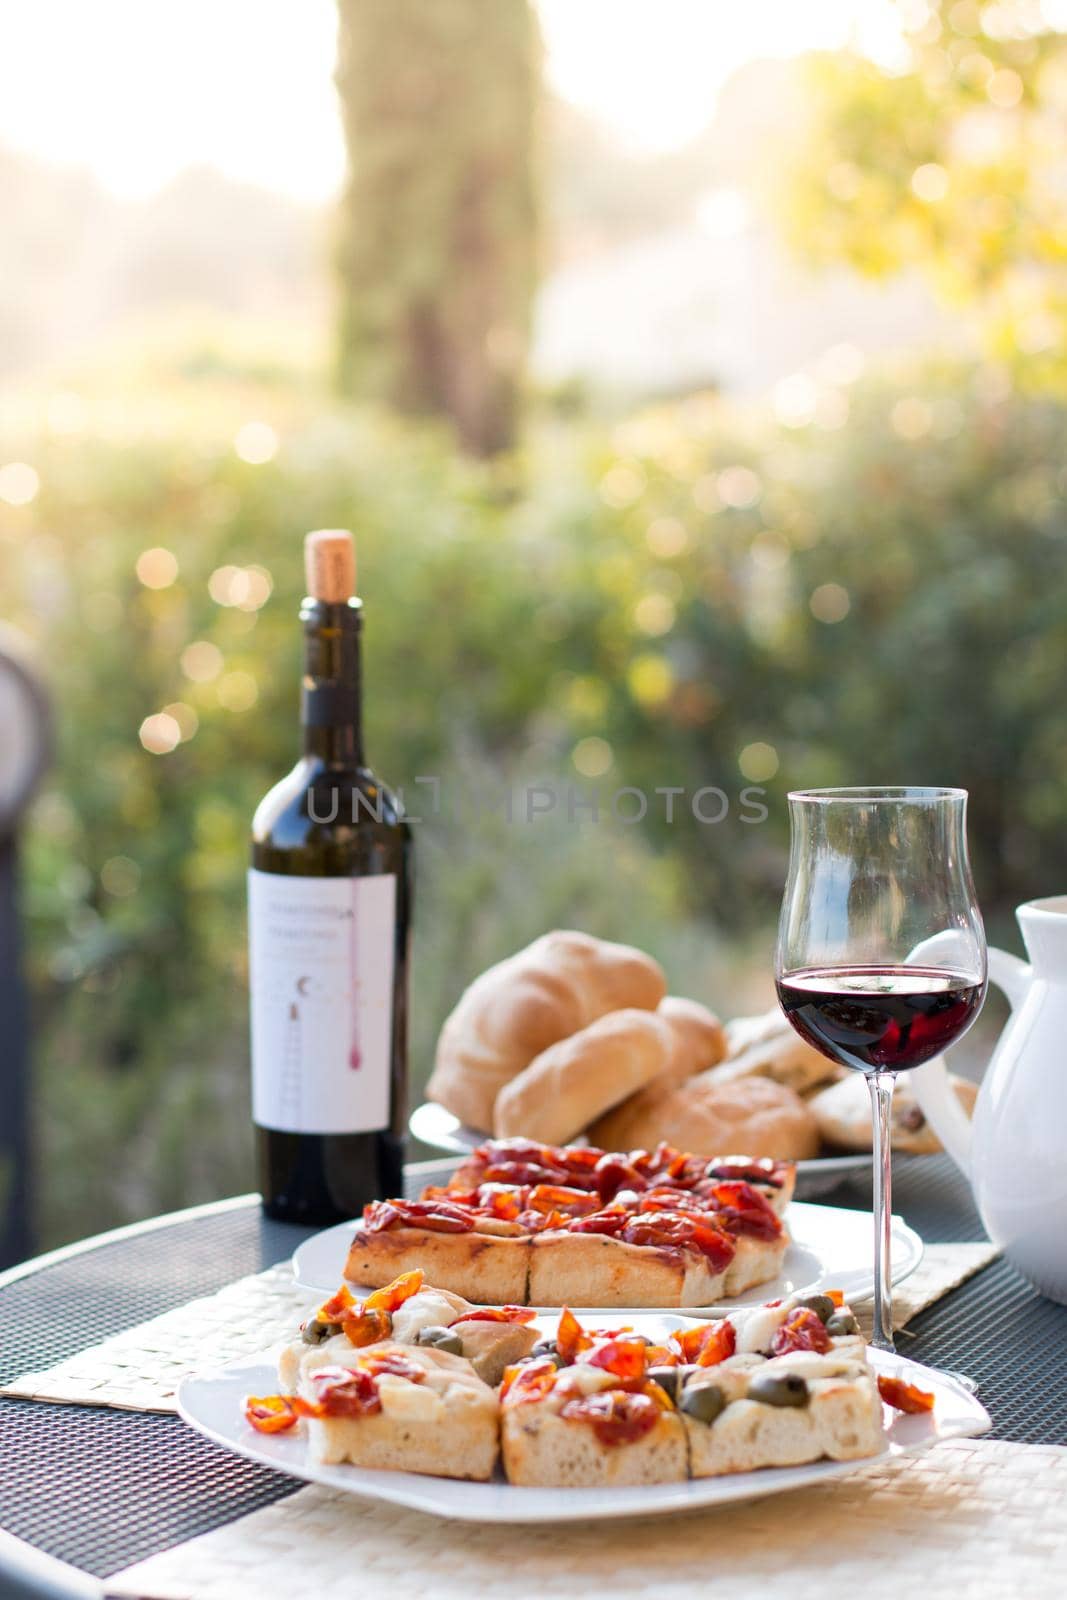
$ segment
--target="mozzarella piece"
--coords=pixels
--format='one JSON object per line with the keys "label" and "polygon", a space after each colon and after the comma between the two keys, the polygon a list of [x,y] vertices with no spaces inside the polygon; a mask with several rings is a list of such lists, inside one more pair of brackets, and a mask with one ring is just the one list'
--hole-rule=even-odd
{"label": "mozzarella piece", "polygon": [[737,1335],[737,1353],[763,1353],[769,1351],[775,1334],[789,1316],[792,1308],[788,1303],[777,1306],[761,1306],[744,1313],[733,1313],[730,1319],[734,1324]]}
{"label": "mozzarella piece", "polygon": [[424,1384],[416,1383],[392,1374],[382,1374],[376,1381],[383,1414],[392,1420],[414,1422],[436,1422],[444,1417],[446,1408],[439,1394]]}
{"label": "mozzarella piece", "polygon": [[441,1292],[431,1289],[423,1289],[403,1303],[392,1315],[392,1341],[406,1344],[413,1344],[419,1332],[428,1327],[450,1326],[459,1314],[452,1301]]}
{"label": "mozzarella piece", "polygon": [[614,1375],[602,1369],[580,1362],[572,1366],[560,1370],[553,1392],[559,1394],[569,1391],[583,1395],[593,1394],[617,1386],[618,1380]]}

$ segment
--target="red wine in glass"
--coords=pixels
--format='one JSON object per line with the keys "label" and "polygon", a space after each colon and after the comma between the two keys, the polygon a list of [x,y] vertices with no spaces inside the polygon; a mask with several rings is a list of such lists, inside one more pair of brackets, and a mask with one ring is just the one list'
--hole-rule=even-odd
{"label": "red wine in glass", "polygon": [[897,1072],[916,1067],[944,1051],[968,1028],[984,998],[984,983],[969,975],[945,969],[910,965],[818,968],[790,973],[777,981],[778,1000],[793,1026],[816,1048],[836,1061],[863,1071]]}

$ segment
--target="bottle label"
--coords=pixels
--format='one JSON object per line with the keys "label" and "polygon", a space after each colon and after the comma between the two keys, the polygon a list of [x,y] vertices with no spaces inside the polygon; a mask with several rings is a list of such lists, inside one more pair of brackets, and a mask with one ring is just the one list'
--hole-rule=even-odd
{"label": "bottle label", "polygon": [[253,1101],[253,1118],[260,1127],[301,1133],[349,1133],[382,1129],[389,1124],[397,883],[396,875],[333,878],[283,875],[250,869],[248,880]]}

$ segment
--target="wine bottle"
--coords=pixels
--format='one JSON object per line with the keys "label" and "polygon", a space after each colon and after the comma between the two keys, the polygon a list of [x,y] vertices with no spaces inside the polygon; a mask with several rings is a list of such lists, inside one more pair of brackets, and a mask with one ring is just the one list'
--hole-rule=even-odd
{"label": "wine bottle", "polygon": [[304,542],[308,593],[300,612],[304,630],[301,756],[293,770],[265,795],[253,818],[249,911],[253,1115],[263,1207],[274,1218],[321,1225],[356,1216],[368,1200],[401,1193],[406,1081],[407,1003],[412,846],[401,804],[365,764],[362,742],[360,654],[362,606],[355,594],[355,552],[351,533],[329,530],[309,534]]}

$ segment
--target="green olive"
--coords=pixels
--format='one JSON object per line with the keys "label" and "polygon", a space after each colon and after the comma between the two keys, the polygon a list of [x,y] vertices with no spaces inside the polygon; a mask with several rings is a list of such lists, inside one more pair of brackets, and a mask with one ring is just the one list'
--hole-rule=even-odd
{"label": "green olive", "polygon": [[421,1329],[417,1335],[416,1342],[420,1345],[427,1346],[455,1354],[462,1354],[462,1338],[446,1327],[434,1325]]}
{"label": "green olive", "polygon": [[303,1342],[316,1346],[322,1344],[342,1331],[340,1324],[324,1321],[315,1317],[308,1320],[303,1326],[301,1332]]}
{"label": "green olive", "polygon": [[832,1337],[838,1337],[857,1333],[861,1330],[856,1316],[849,1310],[838,1309],[826,1322],[827,1333]]}
{"label": "green olive", "polygon": [[836,1308],[830,1297],[822,1294],[814,1294],[799,1298],[793,1303],[798,1307],[803,1307],[812,1310],[820,1319],[825,1324],[834,1313]]}
{"label": "green olive", "polygon": [[797,1373],[771,1374],[765,1373],[754,1378],[748,1387],[747,1399],[774,1407],[804,1407],[809,1403],[810,1393],[806,1380]]}
{"label": "green olive", "polygon": [[647,1377],[664,1391],[672,1401],[678,1401],[679,1371],[678,1367],[662,1366],[653,1366],[648,1369]]}
{"label": "green olive", "polygon": [[725,1408],[726,1400],[722,1388],[715,1384],[690,1384],[684,1389],[679,1402],[679,1409],[694,1420],[709,1425],[715,1421]]}

